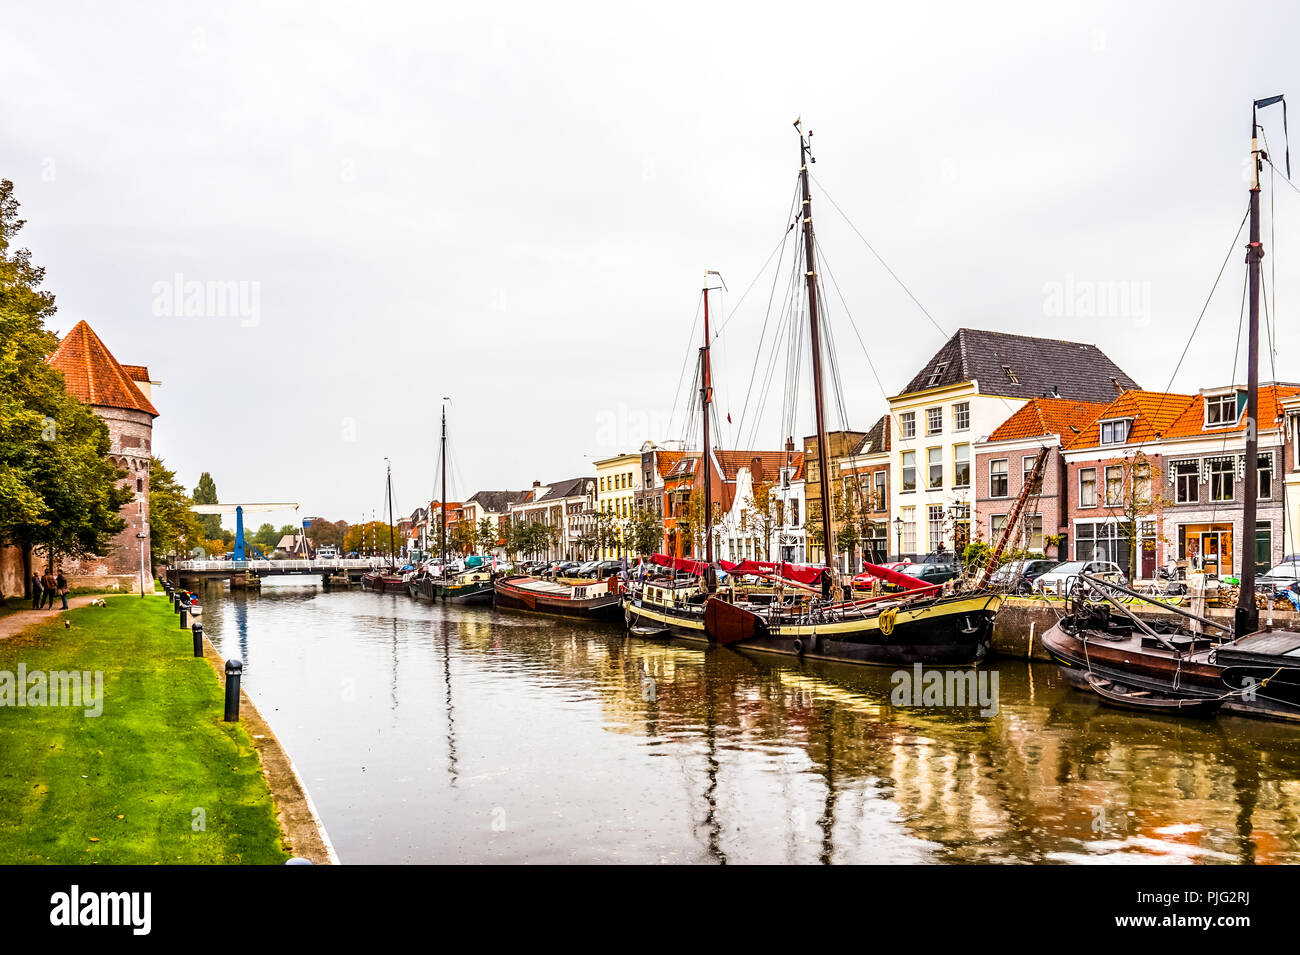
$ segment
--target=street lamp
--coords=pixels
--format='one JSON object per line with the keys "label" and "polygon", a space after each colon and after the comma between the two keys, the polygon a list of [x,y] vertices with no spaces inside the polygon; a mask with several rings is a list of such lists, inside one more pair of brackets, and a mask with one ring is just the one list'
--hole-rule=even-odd
{"label": "street lamp", "polygon": [[142,531],[137,533],[136,537],[140,544],[140,595],[143,600],[145,595],[144,584],[145,558],[145,542],[148,536]]}
{"label": "street lamp", "polygon": [[904,522],[900,515],[894,519],[893,523],[896,534],[897,544],[897,555],[900,560],[902,559],[902,538]]}

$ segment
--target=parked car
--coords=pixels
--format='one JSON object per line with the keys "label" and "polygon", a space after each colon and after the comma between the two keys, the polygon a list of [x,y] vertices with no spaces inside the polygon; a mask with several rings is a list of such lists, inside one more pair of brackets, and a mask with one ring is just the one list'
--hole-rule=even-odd
{"label": "parked car", "polygon": [[1065,593],[1072,585],[1075,578],[1082,573],[1112,581],[1127,586],[1128,578],[1118,565],[1110,561],[1069,561],[1059,565],[1035,579],[1032,586],[1033,591],[1037,593]]}
{"label": "parked car", "polygon": [[1273,593],[1285,590],[1300,591],[1300,555],[1294,555],[1284,560],[1256,578],[1256,592]]}
{"label": "parked car", "polygon": [[995,570],[989,579],[989,585],[996,587],[1005,587],[1017,593],[1029,593],[1035,580],[1057,567],[1061,562],[1055,560],[1030,558],[1011,561]]}
{"label": "parked car", "polygon": [[587,578],[601,579],[611,576],[620,572],[622,567],[622,561],[606,560],[588,562],[580,567],[576,576]]}
{"label": "parked car", "polygon": [[[869,571],[865,571],[853,577],[852,582],[853,589],[869,589],[879,579]],[[878,565],[884,568],[898,572],[911,565],[911,561],[906,560],[899,562],[891,562]]]}
{"label": "parked car", "polygon": [[[904,565],[898,572],[915,578],[924,585],[939,585],[947,582],[959,576],[959,569],[956,564],[941,562],[930,562]],[[903,590],[901,586],[885,583],[883,589],[892,590]]]}

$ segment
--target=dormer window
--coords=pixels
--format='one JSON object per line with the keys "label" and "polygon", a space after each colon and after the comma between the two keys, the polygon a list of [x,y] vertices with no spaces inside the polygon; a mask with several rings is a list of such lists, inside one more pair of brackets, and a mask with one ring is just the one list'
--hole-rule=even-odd
{"label": "dormer window", "polygon": [[949,361],[942,361],[935,366],[934,370],[927,381],[926,387],[932,387],[938,385],[941,379],[943,374],[949,366]]}
{"label": "dormer window", "polygon": [[1122,444],[1126,442],[1129,434],[1130,422],[1127,418],[1111,421],[1100,422],[1100,445]]}
{"label": "dormer window", "polygon": [[1206,409],[1205,426],[1210,427],[1221,427],[1236,424],[1238,418],[1239,404],[1236,392],[1219,395],[1207,396],[1205,403]]}

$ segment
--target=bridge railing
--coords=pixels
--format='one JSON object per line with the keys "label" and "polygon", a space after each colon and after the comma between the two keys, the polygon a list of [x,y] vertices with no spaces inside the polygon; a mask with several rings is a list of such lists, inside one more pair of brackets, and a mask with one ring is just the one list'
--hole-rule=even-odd
{"label": "bridge railing", "polygon": [[319,560],[269,560],[255,559],[238,561],[234,560],[216,560],[210,559],[181,561],[172,566],[181,571],[206,572],[236,571],[260,573],[312,573],[336,570],[365,570],[386,564],[378,558],[336,558]]}

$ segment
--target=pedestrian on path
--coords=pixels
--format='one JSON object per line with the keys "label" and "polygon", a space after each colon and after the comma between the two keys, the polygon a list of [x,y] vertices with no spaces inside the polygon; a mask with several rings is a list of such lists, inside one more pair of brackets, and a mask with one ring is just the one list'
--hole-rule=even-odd
{"label": "pedestrian on path", "polygon": [[40,576],[33,570],[31,580],[32,609],[36,610],[40,609],[43,592],[43,587]]}
{"label": "pedestrian on path", "polygon": [[43,575],[42,580],[43,592],[41,602],[42,607],[48,605],[48,609],[53,609],[55,594],[57,587],[57,579],[51,571],[47,568],[47,572]]}
{"label": "pedestrian on path", "polygon": [[57,592],[61,599],[62,604],[61,609],[65,610],[69,609],[68,600],[68,583],[61,569],[60,569],[56,578],[56,584]]}

